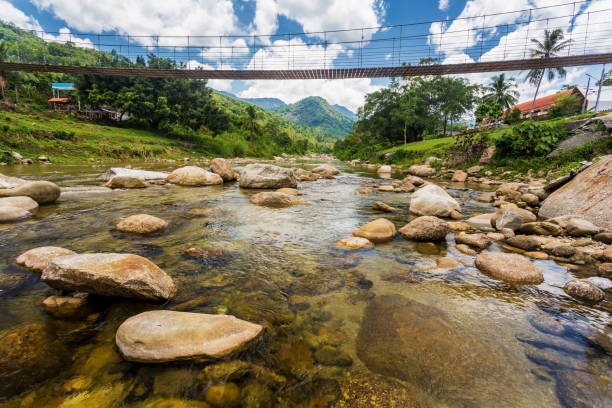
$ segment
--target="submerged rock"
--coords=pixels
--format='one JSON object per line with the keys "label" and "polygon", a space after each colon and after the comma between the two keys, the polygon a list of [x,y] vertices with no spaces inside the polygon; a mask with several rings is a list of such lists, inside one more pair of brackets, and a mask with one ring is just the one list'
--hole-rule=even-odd
{"label": "submerged rock", "polygon": [[203,361],[218,360],[232,355],[246,349],[259,339],[263,332],[263,326],[242,320],[230,315],[217,315],[159,310],[145,312],[132,317],[123,322],[116,333],[116,343],[122,356],[129,361],[153,363],[192,359]]}
{"label": "submerged rock", "polygon": [[327,164],[323,164],[313,169],[312,168],[312,173],[317,174],[319,177],[328,179],[333,178],[337,175],[340,175],[341,173],[337,168],[331,165]]}
{"label": "submerged rock", "polygon": [[166,300],[172,298],[176,292],[176,288],[172,279],[162,270],[149,260],[137,255],[113,253],[96,253],[58,257],[54,258],[44,270],[41,277],[44,282],[57,289],[73,290],[102,295],[155,300]]}
{"label": "submerged rock", "polygon": [[365,238],[375,243],[380,243],[392,240],[394,238],[396,231],[394,224],[385,218],[379,218],[361,227],[353,233],[353,236]]}
{"label": "submerged rock", "polygon": [[253,204],[265,206],[276,207],[288,207],[290,206],[306,204],[307,200],[292,194],[288,194],[280,192],[263,192],[252,195],[249,201]]}
{"label": "submerged rock", "polygon": [[491,245],[491,241],[486,235],[481,233],[471,234],[467,234],[463,232],[455,236],[455,240],[457,244],[464,244],[481,249],[485,249]]}
{"label": "submerged rock", "polygon": [[380,201],[376,201],[373,205],[373,210],[385,212],[395,212],[399,211],[398,209],[390,206]]}
{"label": "submerged rock", "polygon": [[109,180],[104,186],[114,189],[134,189],[145,188],[149,185],[144,180],[139,178],[127,176],[116,176]]}
{"label": "submerged rock", "polygon": [[422,216],[416,218],[398,230],[398,233],[404,238],[408,240],[421,241],[439,241],[444,240],[449,230],[448,223],[439,218],[431,216]]}
{"label": "submerged rock", "polygon": [[65,248],[49,246],[47,247],[40,247],[29,250],[25,252],[15,259],[15,263],[23,267],[31,270],[40,273],[45,269],[54,258],[61,256],[76,255],[76,252],[70,250]]}
{"label": "submerged rock", "polygon": [[144,234],[148,234],[160,231],[164,229],[168,226],[167,222],[157,217],[146,214],[138,214],[129,216],[123,219],[116,225],[116,230],[127,233]]}
{"label": "submerged rock", "polygon": [[453,198],[442,188],[434,184],[430,184],[415,192],[412,196],[410,204],[410,212],[420,215],[428,215],[440,217],[450,217],[452,210],[459,212],[461,209],[459,203]]}
{"label": "submerged rock", "polygon": [[367,239],[362,237],[358,237],[354,236],[356,237],[351,237],[340,240],[337,244],[339,246],[354,250],[366,248],[374,248],[374,243]]}
{"label": "submerged rock", "polygon": [[0,189],[0,197],[8,197],[27,196],[33,199],[39,204],[43,204],[55,202],[59,197],[61,192],[59,187],[55,184],[47,181],[29,181],[18,185],[16,187],[4,189]]}
{"label": "submerged rock", "polygon": [[39,206],[37,202],[31,198],[27,196],[17,196],[13,197],[8,197],[0,198],[0,207],[6,206],[11,207],[16,207],[27,211],[33,214],[37,212]]}
{"label": "submerged rock", "polygon": [[46,312],[57,318],[64,319],[76,319],[83,318],[92,311],[90,302],[88,298],[88,294],[80,292],[81,293],[76,293],[71,296],[51,296],[45,299],[42,304]]}
{"label": "submerged rock", "polygon": [[229,161],[223,158],[216,158],[211,161],[211,170],[222,178],[224,182],[232,181],[236,179],[235,173],[234,172]]}
{"label": "submerged rock", "polygon": [[[426,390],[429,396],[443,401],[445,406],[494,406],[495,390],[500,390],[507,386],[502,360],[496,351],[486,346],[460,326],[455,319],[449,317],[442,311],[430,305],[425,305],[398,295],[384,295],[375,297],[366,308],[357,339],[357,353],[359,357],[371,371],[403,380],[422,390]],[[483,388],[482,378],[487,378],[486,383],[491,389]]]}
{"label": "submerged rock", "polygon": [[566,283],[566,284],[563,288],[566,293],[573,297],[592,302],[598,302],[604,299],[605,293],[593,283],[587,280],[583,279],[575,279]]}
{"label": "submerged rock", "polygon": [[277,189],[275,192],[287,194],[297,196],[301,195],[301,192],[296,189],[292,188],[279,188],[281,189]]}
{"label": "submerged rock", "polygon": [[540,284],[544,280],[542,271],[537,268],[530,260],[521,255],[517,254],[494,252],[485,252],[479,254],[476,258],[475,265],[480,271],[494,278],[499,279],[512,284]]}
{"label": "submerged rock", "polygon": [[248,164],[240,173],[239,182],[239,186],[243,188],[272,189],[276,189],[286,187],[293,188],[297,188],[297,181],[295,175],[291,169],[284,168],[277,166],[265,164]]}
{"label": "submerged rock", "polygon": [[194,186],[192,187],[223,184],[223,179],[219,175],[196,166],[187,166],[174,170],[166,179],[167,182],[184,186]]}

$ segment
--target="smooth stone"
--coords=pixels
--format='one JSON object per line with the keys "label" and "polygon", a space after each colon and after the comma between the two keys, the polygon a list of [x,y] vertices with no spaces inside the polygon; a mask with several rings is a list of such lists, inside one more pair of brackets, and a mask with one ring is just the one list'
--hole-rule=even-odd
{"label": "smooth stone", "polygon": [[245,321],[230,315],[217,315],[161,310],[144,312],[130,318],[121,324],[116,334],[116,343],[122,356],[129,361],[149,363],[156,363],[183,360],[211,361],[225,358],[245,350],[260,338],[264,330],[263,326]]}
{"label": "smooth stone", "polygon": [[464,221],[473,228],[478,229],[492,229],[491,219],[495,213],[489,213],[487,214],[482,214],[474,216]]}
{"label": "smooth stone", "polygon": [[56,184],[46,181],[28,181],[12,188],[0,189],[0,197],[8,197],[27,196],[33,199],[39,204],[43,204],[55,202],[59,197],[61,193],[60,189]]}
{"label": "smooth stone", "polygon": [[604,233],[599,233],[594,236],[593,238],[595,241],[602,242],[609,245],[612,245],[612,232],[602,232]]}
{"label": "smooth stone", "polygon": [[407,169],[407,173],[414,176],[421,177],[432,177],[436,174],[436,170],[433,168],[429,166],[423,165],[412,165]]}
{"label": "smooth stone", "polygon": [[24,209],[12,206],[2,205],[4,206],[0,206],[0,223],[4,223],[21,221],[32,217],[32,213]]}
{"label": "smooth stone", "polygon": [[149,185],[142,179],[133,177],[125,176],[115,176],[104,185],[107,187],[113,189],[134,189],[145,188]]}
{"label": "smooth stone", "polygon": [[41,280],[53,287],[59,289],[79,291],[100,295],[153,300],[166,300],[172,298],[176,292],[176,287],[172,279],[156,265],[147,259],[134,254],[104,253],[95,253],[57,257],[52,260],[42,273]]}
{"label": "smooth stone", "polygon": [[536,238],[532,236],[522,235],[516,235],[507,239],[506,238],[506,243],[514,247],[522,249],[526,251],[532,251],[540,249],[540,241],[536,239]]}
{"label": "smooth stone", "polygon": [[593,302],[599,302],[605,298],[605,293],[598,287],[593,283],[589,281],[582,279],[575,279],[567,282],[563,288],[564,291],[571,296],[579,299],[588,301]]}
{"label": "smooth stone", "polygon": [[213,385],[209,388],[204,396],[205,400],[214,407],[221,408],[229,408],[238,406],[240,403],[240,388],[234,383],[228,382],[224,384]]}
{"label": "smooth stone", "polygon": [[520,200],[526,203],[530,206],[537,206],[539,203],[539,199],[537,195],[530,193],[523,193],[520,198]]}
{"label": "smooth stone", "polygon": [[392,171],[392,170],[391,166],[387,165],[381,165],[377,170],[378,173],[391,173]]}
{"label": "smooth stone", "polygon": [[232,181],[236,179],[235,173],[234,172],[229,161],[223,158],[216,158],[211,161],[211,169],[213,173],[218,174],[222,178],[224,182]]}
{"label": "smooth stone", "polygon": [[402,179],[401,182],[403,184],[411,184],[418,187],[422,185],[426,182],[424,180],[417,176],[412,175],[408,175]]}
{"label": "smooth stone", "polygon": [[481,249],[484,249],[491,245],[491,240],[484,234],[479,233],[473,234],[460,233],[454,237],[457,244],[464,244]]}
{"label": "smooth stone", "polygon": [[291,169],[296,179],[300,181],[315,181],[322,177],[316,174],[306,170],[299,168],[293,168]]}
{"label": "smooth stone", "polygon": [[75,319],[84,318],[91,310],[87,293],[76,293],[71,296],[51,296],[45,299],[42,304],[46,312],[57,318],[64,319]]}
{"label": "smooth stone", "polygon": [[328,179],[333,178],[337,175],[340,175],[341,173],[337,168],[328,164],[323,164],[311,170],[311,172],[318,175],[319,177]]}
{"label": "smooth stone", "polygon": [[136,215],[132,215],[122,219],[116,226],[117,230],[125,233],[148,234],[160,231],[164,229],[168,226],[167,222],[157,217],[146,214],[138,214]]}
{"label": "smooth stone", "polygon": [[223,361],[216,364],[209,365],[202,369],[197,377],[199,381],[203,381],[217,383],[237,380],[248,374],[251,368],[250,364],[241,360],[235,360],[231,361]]}
{"label": "smooth stone", "polygon": [[492,223],[497,229],[496,223],[497,219],[505,212],[510,212],[518,215],[522,217],[524,222],[533,222],[537,221],[537,216],[533,213],[525,209],[516,207],[513,203],[512,205],[506,204],[501,206],[496,215],[492,217]]}
{"label": "smooth stone", "polygon": [[14,177],[6,176],[0,173],[0,189],[6,189],[16,187],[20,185],[21,184],[26,183],[26,180]]}
{"label": "smooth stone", "polygon": [[460,266],[461,264],[456,258],[448,257],[437,258],[436,261],[437,267],[443,269],[453,269]]}
{"label": "smooth stone", "polygon": [[301,195],[301,192],[296,189],[292,188],[282,188],[278,189],[274,192],[281,193],[297,196]]}
{"label": "smooth stone", "polygon": [[341,246],[354,250],[366,248],[374,248],[374,243],[369,240],[365,238],[355,236],[340,240],[336,245]]}
{"label": "smooth stone", "polygon": [[291,169],[284,168],[277,166],[265,164],[248,164],[240,173],[239,182],[239,186],[243,188],[276,189],[286,187],[293,188],[297,188],[297,180],[294,173]]}
{"label": "smooth stone", "polygon": [[177,169],[170,173],[166,179],[167,182],[183,186],[194,186],[192,187],[223,184],[223,179],[217,174],[208,171],[202,168],[195,166],[187,166]]}
{"label": "smooth stone", "polygon": [[34,214],[36,213],[39,207],[38,203],[30,197],[26,196],[17,196],[13,197],[8,197],[0,198],[0,207],[6,206],[11,207],[15,207],[20,208]]}
{"label": "smooth stone", "polygon": [[[517,231],[525,221],[522,215],[515,212],[509,211],[501,211],[493,215],[492,219],[490,220],[492,225],[498,230],[509,229],[513,231]],[[495,219],[493,222],[493,217]]]}
{"label": "smooth stone", "polygon": [[453,210],[460,212],[460,206],[458,202],[448,194],[445,190],[438,186],[433,184],[430,184],[413,193],[410,203],[410,212],[420,215],[428,215],[440,217],[449,217]]}
{"label": "smooth stone", "polygon": [[503,253],[497,252],[485,252],[479,254],[476,258],[475,265],[480,271],[494,278],[499,279],[512,284],[538,284],[544,282],[543,273],[533,263],[523,256],[518,254]]}
{"label": "smooth stone", "polygon": [[396,189],[392,186],[394,185],[387,184],[386,185],[382,185],[378,187],[378,190],[384,192],[392,192]]}
{"label": "smooth stone", "polygon": [[75,255],[77,253],[65,248],[49,246],[47,247],[40,247],[29,250],[23,253],[15,259],[15,263],[23,267],[31,270],[40,273],[45,269],[54,258],[62,256]]}
{"label": "smooth stone", "polygon": [[545,260],[549,258],[548,254],[538,251],[528,251],[523,253],[525,254],[523,255],[536,259]]}
{"label": "smooth stone", "polygon": [[567,244],[563,244],[553,247],[550,251],[554,256],[567,258],[571,257],[576,253],[576,249],[572,246]]}
{"label": "smooth stone", "polygon": [[546,219],[569,215],[577,215],[595,225],[608,230],[612,230],[612,194],[612,154],[604,157],[596,163],[578,174],[572,179],[547,197],[542,204],[539,211],[539,216]]}
{"label": "smooth stone", "polygon": [[122,168],[109,168],[101,177],[103,181],[108,181],[115,177],[131,177],[141,179],[146,181],[151,180],[165,180],[169,174],[165,172],[150,171],[134,169]]}
{"label": "smooth stone", "polygon": [[590,222],[582,218],[569,215],[571,216],[564,216],[552,218],[545,221],[556,224],[562,227],[565,233],[570,236],[579,237],[586,235],[595,235],[601,231],[601,229]]}
{"label": "smooth stone", "polygon": [[279,192],[261,192],[251,196],[250,201],[253,204],[272,207],[288,207],[290,206],[306,204],[307,200],[297,196],[291,194],[287,194]]}
{"label": "smooth stone", "polygon": [[388,220],[383,218],[379,218],[361,227],[353,233],[353,236],[365,238],[375,243],[380,243],[389,241],[394,238],[396,231],[394,224]]}
{"label": "smooth stone", "polygon": [[464,254],[472,256],[477,254],[478,253],[467,245],[463,244],[457,244],[455,248],[460,252]]}
{"label": "smooth stone", "polygon": [[465,172],[461,170],[458,170],[453,173],[452,180],[454,182],[465,182],[467,178],[468,174]]}
{"label": "smooth stone", "polygon": [[357,190],[358,195],[359,194],[370,194],[374,191],[373,188],[369,187],[364,187]]}
{"label": "smooth stone", "polygon": [[419,241],[431,241],[435,242],[444,240],[450,229],[447,222],[439,218],[432,216],[422,216],[416,218],[398,230],[398,233],[404,238],[408,240]]}
{"label": "smooth stone", "polygon": [[398,209],[390,206],[380,201],[376,201],[373,205],[373,210],[385,212],[395,212],[399,211]]}
{"label": "smooth stone", "polygon": [[585,279],[583,279],[593,284],[599,288],[604,291],[609,291],[612,287],[612,280],[602,277],[590,277]]}
{"label": "smooth stone", "polygon": [[531,235],[546,235],[557,236],[563,234],[563,228],[559,225],[548,222],[529,222],[521,225],[518,231],[522,234]]}

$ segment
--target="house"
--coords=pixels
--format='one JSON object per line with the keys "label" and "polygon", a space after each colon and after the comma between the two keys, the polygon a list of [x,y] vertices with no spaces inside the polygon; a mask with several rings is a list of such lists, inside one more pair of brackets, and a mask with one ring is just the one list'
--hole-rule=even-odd
{"label": "house", "polygon": [[[566,95],[576,95],[583,104],[586,96],[576,87],[570,89],[561,91],[551,95],[546,96],[536,99],[533,108],[533,114],[532,118],[536,120],[547,115],[550,108],[554,106],[559,97]],[[510,111],[517,108],[521,111],[521,119],[526,119],[530,118],[531,108],[532,110],[533,99],[516,105],[510,109]]]}

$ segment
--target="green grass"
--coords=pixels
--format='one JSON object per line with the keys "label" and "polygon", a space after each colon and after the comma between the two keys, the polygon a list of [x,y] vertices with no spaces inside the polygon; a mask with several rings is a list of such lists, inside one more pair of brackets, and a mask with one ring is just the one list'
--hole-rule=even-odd
{"label": "green grass", "polygon": [[[53,162],[72,163],[83,162],[91,158],[107,161],[134,159],[143,160],[155,157],[177,159],[185,157],[211,156],[217,148],[200,144],[171,139],[150,131],[101,125],[53,112],[42,114],[25,114],[9,112],[0,112],[0,151],[9,152],[16,151],[25,157],[36,158],[41,155],[47,155]],[[11,155],[3,152],[0,161],[8,161]]]}
{"label": "green grass", "polygon": [[433,156],[443,158],[447,150],[454,144],[454,137],[446,137],[444,138],[432,139],[409,143],[384,150],[380,153],[385,154],[393,153],[393,154],[384,160],[386,163],[397,164],[404,166],[409,166],[418,162],[424,161],[428,157]]}

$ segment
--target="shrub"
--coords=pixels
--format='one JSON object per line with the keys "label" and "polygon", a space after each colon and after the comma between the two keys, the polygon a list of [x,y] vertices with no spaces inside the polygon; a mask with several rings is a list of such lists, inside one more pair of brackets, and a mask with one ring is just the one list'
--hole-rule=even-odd
{"label": "shrub", "polygon": [[521,112],[519,108],[515,107],[511,110],[506,112],[506,114],[504,118],[504,123],[505,123],[510,125],[519,123],[521,120]]}
{"label": "shrub", "polygon": [[516,157],[533,156],[544,156],[551,152],[566,136],[565,129],[561,123],[537,122],[530,120],[514,127],[511,133],[506,131],[494,141],[499,155]]}
{"label": "shrub", "polygon": [[572,94],[568,95],[562,95],[555,97],[554,101],[555,103],[548,111],[548,118],[556,118],[570,116],[574,115],[581,112],[582,106],[582,101],[575,95]]}

